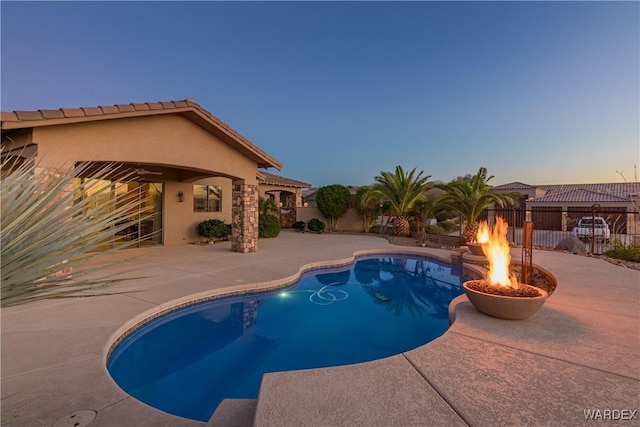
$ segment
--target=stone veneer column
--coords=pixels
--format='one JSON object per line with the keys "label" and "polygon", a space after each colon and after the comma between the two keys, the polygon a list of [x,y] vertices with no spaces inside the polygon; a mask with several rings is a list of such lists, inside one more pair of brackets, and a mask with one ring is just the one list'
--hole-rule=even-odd
{"label": "stone veneer column", "polygon": [[243,253],[256,252],[258,247],[258,186],[247,184],[236,184],[234,181],[232,197],[232,251]]}
{"label": "stone veneer column", "polygon": [[303,206],[302,195],[302,189],[298,188],[296,189],[295,190],[295,207],[301,207]]}

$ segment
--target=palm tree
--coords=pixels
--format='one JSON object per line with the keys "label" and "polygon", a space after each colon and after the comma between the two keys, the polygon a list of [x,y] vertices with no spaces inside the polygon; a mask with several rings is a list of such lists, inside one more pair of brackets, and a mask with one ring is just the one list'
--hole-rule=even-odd
{"label": "palm tree", "polygon": [[494,204],[501,206],[499,207],[512,206],[517,206],[518,202],[519,193],[515,192],[505,193],[493,193],[488,183],[494,176],[489,176],[486,167],[480,167],[477,173],[468,179],[461,179],[455,180],[448,184],[436,186],[447,192],[438,199],[437,204],[444,209],[450,209],[455,211],[460,214],[466,225],[461,236],[461,243],[462,245],[475,240],[478,228],[478,219],[483,210]]}
{"label": "palm tree", "polygon": [[434,217],[435,213],[440,209],[433,198],[427,198],[416,201],[410,212],[414,219],[418,233],[418,239],[422,244],[425,240],[426,234],[425,232],[426,220]]}
{"label": "palm tree", "polygon": [[259,197],[259,208],[258,208],[260,216],[273,216],[279,219],[280,213],[280,208],[276,202],[275,199],[268,197],[267,198]]}
{"label": "palm tree", "polygon": [[396,166],[395,173],[382,171],[375,179],[376,183],[373,187],[373,191],[378,193],[390,204],[390,214],[395,216],[394,225],[394,234],[397,236],[406,237],[410,235],[410,228],[408,216],[412,208],[417,201],[423,199],[426,192],[435,185],[429,181],[430,176],[422,177],[423,171],[416,174],[416,168],[412,169],[409,173],[405,173],[404,169],[400,166]]}
{"label": "palm tree", "polygon": [[356,193],[355,199],[356,209],[363,222],[364,233],[368,233],[375,222],[382,212],[382,206],[381,197],[379,193],[372,191],[372,189],[368,187],[360,187]]}

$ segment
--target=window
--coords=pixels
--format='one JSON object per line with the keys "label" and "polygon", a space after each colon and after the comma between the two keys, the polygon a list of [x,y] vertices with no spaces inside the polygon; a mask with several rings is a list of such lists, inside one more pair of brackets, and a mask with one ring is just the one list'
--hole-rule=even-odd
{"label": "window", "polygon": [[220,212],[221,210],[222,186],[200,185],[193,185],[194,203],[194,212]]}

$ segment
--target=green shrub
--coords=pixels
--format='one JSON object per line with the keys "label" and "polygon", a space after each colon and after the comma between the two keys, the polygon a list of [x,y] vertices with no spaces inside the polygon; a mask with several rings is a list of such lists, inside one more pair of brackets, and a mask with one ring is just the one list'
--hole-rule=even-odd
{"label": "green shrub", "polygon": [[425,226],[425,232],[428,234],[443,234],[443,229],[437,225],[433,225],[429,224]]}
{"label": "green shrub", "polygon": [[304,231],[305,227],[305,222],[303,221],[297,221],[292,224],[292,228],[299,231]]}
{"label": "green shrub", "polygon": [[438,223],[446,221],[450,219],[455,216],[450,211],[444,210],[445,211],[441,211],[436,214],[435,217]]}
{"label": "green shrub", "polygon": [[443,221],[438,224],[441,228],[448,232],[449,231],[453,230],[456,226],[456,224],[452,221],[446,220],[448,221]]}
{"label": "green shrub", "polygon": [[221,238],[226,239],[231,235],[231,224],[225,224],[222,220],[216,219],[212,219],[201,222],[197,225],[198,234],[210,240],[217,238]]}
{"label": "green shrub", "polygon": [[310,231],[319,232],[317,233],[321,232],[325,229],[326,225],[325,223],[317,218],[310,219],[307,226]]}
{"label": "green shrub", "polygon": [[259,238],[274,238],[278,236],[281,230],[280,222],[279,218],[269,215],[260,215],[259,218]]}
{"label": "green shrub", "polygon": [[636,244],[625,245],[619,240],[614,241],[614,248],[608,251],[603,254],[612,258],[635,262],[640,262],[640,245]]}
{"label": "green shrub", "polygon": [[348,187],[338,184],[334,184],[328,186],[320,187],[316,194],[316,200],[318,208],[325,217],[329,219],[332,231],[336,231],[338,218],[344,215],[348,210],[350,206],[350,191]]}

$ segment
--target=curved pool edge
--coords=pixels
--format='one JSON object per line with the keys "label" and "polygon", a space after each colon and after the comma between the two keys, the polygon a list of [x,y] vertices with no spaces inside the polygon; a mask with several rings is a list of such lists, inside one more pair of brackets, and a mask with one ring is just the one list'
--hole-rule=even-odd
{"label": "curved pool edge", "polygon": [[[408,247],[404,249],[369,249],[355,251],[350,257],[339,259],[308,263],[301,266],[297,272],[283,278],[249,284],[227,286],[222,288],[197,293],[174,299],[151,308],[135,316],[118,328],[108,339],[103,352],[103,369],[107,371],[108,360],[116,347],[137,330],[158,318],[178,310],[217,299],[271,291],[289,286],[297,281],[306,273],[319,269],[341,267],[354,263],[358,257],[381,255],[395,256],[393,255],[416,256],[432,259],[452,265],[451,258],[439,253],[427,252]],[[115,382],[109,373],[111,380]]]}

